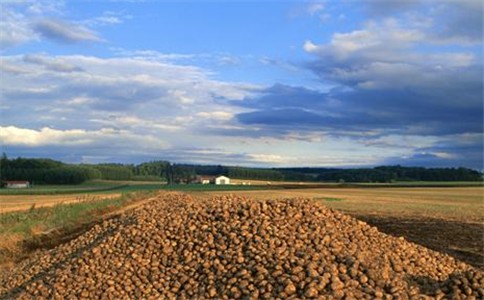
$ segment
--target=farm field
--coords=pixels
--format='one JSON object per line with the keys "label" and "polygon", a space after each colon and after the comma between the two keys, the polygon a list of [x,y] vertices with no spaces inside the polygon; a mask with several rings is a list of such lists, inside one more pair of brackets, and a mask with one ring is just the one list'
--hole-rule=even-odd
{"label": "farm field", "polygon": [[[480,187],[438,188],[414,188],[391,188],[307,189],[256,191],[238,191],[237,195],[258,199],[308,198],[322,203],[326,206],[341,211],[365,221],[377,227],[383,232],[397,236],[403,236],[411,241],[441,252],[447,253],[455,257],[484,269],[484,188]],[[191,195],[206,198],[217,196],[226,195],[226,192],[199,192]]]}
{"label": "farm field", "polygon": [[[154,193],[147,191],[140,191],[131,193],[102,195],[103,196],[81,195],[69,202],[70,195],[36,196],[37,197],[51,197],[38,206],[33,204],[25,210],[18,211],[19,206],[13,211],[4,211],[0,216],[0,269],[10,266],[16,262],[27,257],[38,249],[50,249],[57,245],[70,240],[106,218],[123,212],[150,200]],[[55,198],[57,197],[64,197],[60,203]]]}
{"label": "farm field", "polygon": [[[442,218],[459,221],[474,222],[484,222],[484,216],[483,212],[484,204],[483,199],[484,187],[436,188],[414,188],[362,188],[292,189],[259,190],[245,191],[237,191],[237,195],[260,199],[307,198],[323,202],[327,206],[345,212],[353,214],[422,217],[431,217]],[[228,193],[221,191],[198,192],[198,196],[210,197]]]}
{"label": "farm field", "polygon": [[87,201],[95,201],[115,198],[127,193],[139,191],[148,191],[160,189],[160,184],[151,182],[127,181],[93,181],[78,185],[40,185],[27,189],[4,189],[0,190],[0,214],[15,211],[20,211],[29,209],[33,207],[51,207],[62,203],[66,204]]}
{"label": "farm field", "polygon": [[264,186],[270,186],[288,188],[333,188],[356,187],[383,187],[387,188],[394,187],[396,188],[401,187],[416,187],[414,188],[423,187],[484,187],[484,182],[474,181],[399,181],[388,183],[355,183],[347,182],[349,183],[327,182],[308,182],[286,181],[268,181],[262,180],[240,179],[231,179],[231,184],[246,184]]}
{"label": "farm field", "polygon": [[[227,299],[285,299],[289,298],[316,299],[320,296],[338,299],[348,298],[355,299],[431,298],[480,299],[484,296],[481,286],[484,279],[484,272],[449,256],[409,242],[406,238],[392,237],[357,219],[323,206],[320,201],[309,199],[255,200],[233,194],[204,199],[184,193],[161,193],[144,201],[133,210],[124,210],[121,214],[108,218],[52,250],[33,252],[30,258],[17,263],[0,273],[0,298],[50,298],[54,297],[99,299],[107,297],[137,299],[141,298],[168,299],[188,298]],[[327,198],[327,202],[339,202],[334,198]]]}
{"label": "farm field", "polygon": [[197,191],[201,192],[208,191],[239,191],[267,189],[267,187],[253,185],[249,186],[237,185],[206,185],[194,184],[172,185],[161,184],[157,182],[121,181],[96,181],[80,185],[55,185],[38,186],[28,189],[4,189],[0,190],[0,214],[13,211],[20,211],[29,209],[33,206],[38,207],[50,207],[62,203],[73,203],[88,200],[101,200],[114,198],[127,193],[147,191]]}
{"label": "farm field", "polygon": [[[402,187],[383,188],[379,187],[367,188],[304,188],[290,189],[272,186],[265,189],[261,186],[229,186],[223,187],[203,185],[179,185],[177,186],[162,186],[163,189],[175,189],[189,194],[199,199],[209,199],[215,196],[234,194],[258,200],[292,198],[307,198],[322,203],[326,206],[349,214],[376,226],[382,231],[397,236],[404,236],[412,241],[433,249],[450,254],[476,266],[484,267],[484,187],[448,187],[436,188]],[[124,181],[125,186],[119,189],[89,193],[49,195],[0,195],[0,213],[30,209],[35,203],[35,207],[51,207],[61,203],[73,203],[91,200],[113,199],[123,194],[138,191],[153,191],[160,190],[160,185],[149,182],[142,184]]]}
{"label": "farm field", "polygon": [[60,204],[64,204],[80,202],[88,200],[96,201],[115,198],[121,195],[118,191],[109,193],[101,194],[77,194],[45,195],[0,195],[0,214],[15,211],[27,210],[33,207],[39,208],[42,207],[51,207]]}
{"label": "farm field", "polygon": [[26,189],[0,189],[0,197],[11,195],[45,195],[68,194],[78,194],[111,192],[115,190],[119,190],[116,192],[123,192],[120,190],[130,190],[134,187],[138,189],[147,189],[148,187],[152,188],[156,187],[157,189],[161,186],[161,182],[137,181],[122,181],[100,180],[93,180],[81,184],[73,185],[34,185],[33,187]]}

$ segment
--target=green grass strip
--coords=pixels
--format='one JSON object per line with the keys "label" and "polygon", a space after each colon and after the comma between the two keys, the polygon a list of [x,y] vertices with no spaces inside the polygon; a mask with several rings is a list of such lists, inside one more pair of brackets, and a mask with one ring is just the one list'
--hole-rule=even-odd
{"label": "green grass strip", "polygon": [[19,234],[27,238],[37,231],[46,231],[56,228],[63,228],[91,222],[95,220],[102,214],[106,212],[112,211],[124,205],[135,198],[150,196],[149,192],[137,193],[124,194],[120,197],[109,199],[97,199],[94,195],[78,202],[64,204],[60,203],[52,207],[44,207],[36,208],[34,204],[29,210],[20,212],[13,212],[0,214],[0,235]]}

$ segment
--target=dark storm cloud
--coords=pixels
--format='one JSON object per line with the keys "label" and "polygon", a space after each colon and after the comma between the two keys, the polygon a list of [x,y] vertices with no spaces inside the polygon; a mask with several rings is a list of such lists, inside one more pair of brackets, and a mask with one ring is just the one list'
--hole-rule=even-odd
{"label": "dark storm cloud", "polygon": [[269,109],[246,113],[242,113],[238,115],[238,120],[244,124],[257,124],[273,126],[280,126],[284,128],[296,126],[300,127],[303,126],[316,126],[326,124],[324,117],[313,112],[310,112],[295,108],[291,109],[284,108],[282,109]]}
{"label": "dark storm cloud", "polygon": [[397,164],[411,166],[442,167],[466,167],[478,170],[484,170],[484,155],[483,157],[484,146],[483,142],[484,136],[480,133],[472,134],[451,135],[443,137],[440,141],[436,142],[432,146],[416,148],[411,155],[396,157],[390,157],[384,160],[381,164],[386,164],[393,165]]}
{"label": "dark storm cloud", "polygon": [[460,1],[442,1],[434,10],[434,20],[441,20],[441,22],[436,22],[435,27],[430,32],[429,37],[434,38],[438,41],[455,41],[455,40],[466,43],[477,43],[483,41],[483,2],[480,0],[464,0]]}
{"label": "dark storm cloud", "polygon": [[458,41],[468,43],[475,43],[482,42],[483,36],[483,2],[480,0],[465,0],[451,1],[429,0],[400,0],[396,1],[374,0],[367,0],[362,2],[364,5],[364,12],[373,18],[382,18],[400,16],[407,14],[412,18],[416,18],[422,21],[431,22],[433,26],[429,27],[427,33],[428,41],[445,43]]}
{"label": "dark storm cloud", "polygon": [[372,16],[383,16],[390,15],[396,13],[400,13],[409,9],[413,8],[418,5],[423,1],[419,0],[396,0],[392,1],[384,0],[366,0],[364,6],[367,13]]}
{"label": "dark storm cloud", "polygon": [[256,98],[248,98],[243,101],[233,101],[232,104],[238,105],[250,108],[267,109],[277,108],[306,107],[310,107],[321,106],[325,100],[325,96],[320,93],[321,92],[311,90],[303,87],[296,87],[280,84],[276,84],[271,87],[267,88],[261,92],[261,96]]}
{"label": "dark storm cloud", "polygon": [[387,134],[438,135],[458,134],[482,131],[482,116],[483,110],[481,105],[470,105],[463,94],[448,95],[456,99],[443,98],[438,92],[437,95],[409,90],[356,90],[348,91],[336,90],[326,93],[311,91],[304,88],[277,85],[266,90],[261,97],[247,99],[240,104],[254,111],[238,114],[238,121],[246,125],[260,125],[283,130],[323,130],[334,136],[343,135],[348,131],[379,131],[382,135]]}
{"label": "dark storm cloud", "polygon": [[417,166],[430,167],[464,167],[478,170],[482,170],[484,166],[483,163],[482,150],[481,148],[481,152],[474,152],[463,155],[457,152],[453,152],[454,155],[447,157],[443,157],[437,154],[434,154],[430,152],[424,152],[416,153],[410,156],[406,157],[395,157],[389,158],[383,161],[382,164],[387,165]]}
{"label": "dark storm cloud", "polygon": [[467,159],[463,160],[464,159],[445,159],[435,154],[423,152],[421,153],[416,153],[410,156],[402,157],[394,157],[386,159],[383,164],[388,165],[397,165],[417,167],[432,167],[436,168],[451,167],[457,167],[455,166],[464,167],[468,167],[473,168],[476,166],[475,161]]}
{"label": "dark storm cloud", "polygon": [[413,137],[419,139],[429,139],[429,147],[409,146],[413,153],[400,157],[393,157],[383,163],[396,163],[435,166],[459,166],[482,167],[482,142],[456,142],[448,137],[459,139],[467,136],[483,135],[483,75],[482,54],[478,46],[482,41],[482,1],[400,1],[366,1],[364,10],[369,18],[361,27],[348,32],[335,32],[328,41],[318,44],[308,41],[304,45],[304,49],[314,57],[304,65],[325,84],[332,83],[335,87],[332,91],[322,92],[300,87],[276,85],[263,91],[260,96],[243,100],[239,105],[251,110],[238,114],[235,120],[244,125],[252,125],[260,130],[250,132],[255,135],[271,133],[275,136],[283,136],[291,131],[304,132],[320,132],[327,136],[349,138],[356,142],[365,143],[375,140]]}

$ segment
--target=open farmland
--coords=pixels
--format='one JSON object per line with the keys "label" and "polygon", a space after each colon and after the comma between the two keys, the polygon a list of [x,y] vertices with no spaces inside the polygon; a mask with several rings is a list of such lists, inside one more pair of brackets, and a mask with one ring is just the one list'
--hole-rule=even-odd
{"label": "open farmland", "polygon": [[39,208],[42,207],[51,207],[56,205],[81,202],[86,201],[96,201],[115,198],[120,196],[121,194],[113,191],[113,193],[101,194],[89,194],[55,195],[4,195],[0,196],[0,214],[15,211],[20,211],[27,210],[33,207]]}
{"label": "open farmland", "polygon": [[[484,187],[463,187],[461,188],[362,188],[340,189],[336,188],[322,189],[304,189],[236,192],[237,194],[258,199],[278,199],[298,197],[312,199],[325,205],[356,217],[378,227],[382,231],[397,236],[403,236],[412,241],[438,251],[444,252],[484,269]],[[195,194],[199,197],[209,198],[218,195],[226,194],[221,192],[209,192]]]}
{"label": "open farmland", "polygon": [[[410,188],[337,188],[315,189],[311,188],[303,189],[284,189],[241,191],[237,191],[237,194],[257,199],[278,199],[299,197],[312,199],[323,202],[327,206],[352,214],[421,217],[431,217],[442,218],[460,221],[471,221],[480,222],[484,221],[483,209],[484,205],[484,187],[435,188],[423,188],[414,187]],[[216,191],[202,193],[195,194],[201,197],[209,197],[226,194],[227,192]]]}
{"label": "open farmland", "polygon": [[26,210],[32,207],[51,207],[55,205],[88,201],[112,199],[128,193],[144,191],[153,191],[160,190],[163,186],[160,182],[146,181],[121,181],[97,180],[75,185],[36,185],[35,187],[27,189],[0,189],[0,214],[8,212]]}
{"label": "open farmland", "polygon": [[226,299],[246,297],[252,299],[298,298],[311,299],[319,297],[340,299],[409,298],[420,299],[424,296],[451,297],[458,299],[475,299],[484,297],[484,273],[447,255],[433,251],[399,238],[380,233],[377,229],[349,216],[333,211],[310,199],[274,200],[257,201],[235,196],[224,196],[208,200],[201,200],[174,193],[160,197],[138,208],[105,221],[75,239],[48,252],[41,252],[0,276],[0,296],[10,298],[36,298],[67,297],[100,298],[104,297],[161,299],[184,298],[213,298]]}
{"label": "open farmland", "polygon": [[39,249],[50,249],[62,243],[73,239],[104,219],[149,201],[153,193],[144,191],[125,194],[120,196],[110,195],[106,198],[98,198],[85,195],[72,202],[63,202],[41,207],[32,206],[24,211],[7,212],[0,214],[0,269],[6,268],[27,257]]}

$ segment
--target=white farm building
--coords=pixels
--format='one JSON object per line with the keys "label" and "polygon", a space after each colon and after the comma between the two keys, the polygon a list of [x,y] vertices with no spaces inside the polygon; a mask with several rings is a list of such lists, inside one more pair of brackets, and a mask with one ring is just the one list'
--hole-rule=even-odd
{"label": "white farm building", "polygon": [[221,175],[221,176],[198,175],[197,175],[193,183],[204,184],[211,184],[222,185],[226,185],[230,184],[230,178]]}
{"label": "white farm building", "polygon": [[29,181],[7,181],[6,183],[6,187],[9,188],[29,188],[30,186],[30,185]]}
{"label": "white farm building", "polygon": [[219,176],[215,178],[215,184],[218,185],[225,185],[230,184],[230,178],[229,178],[225,176]]}

